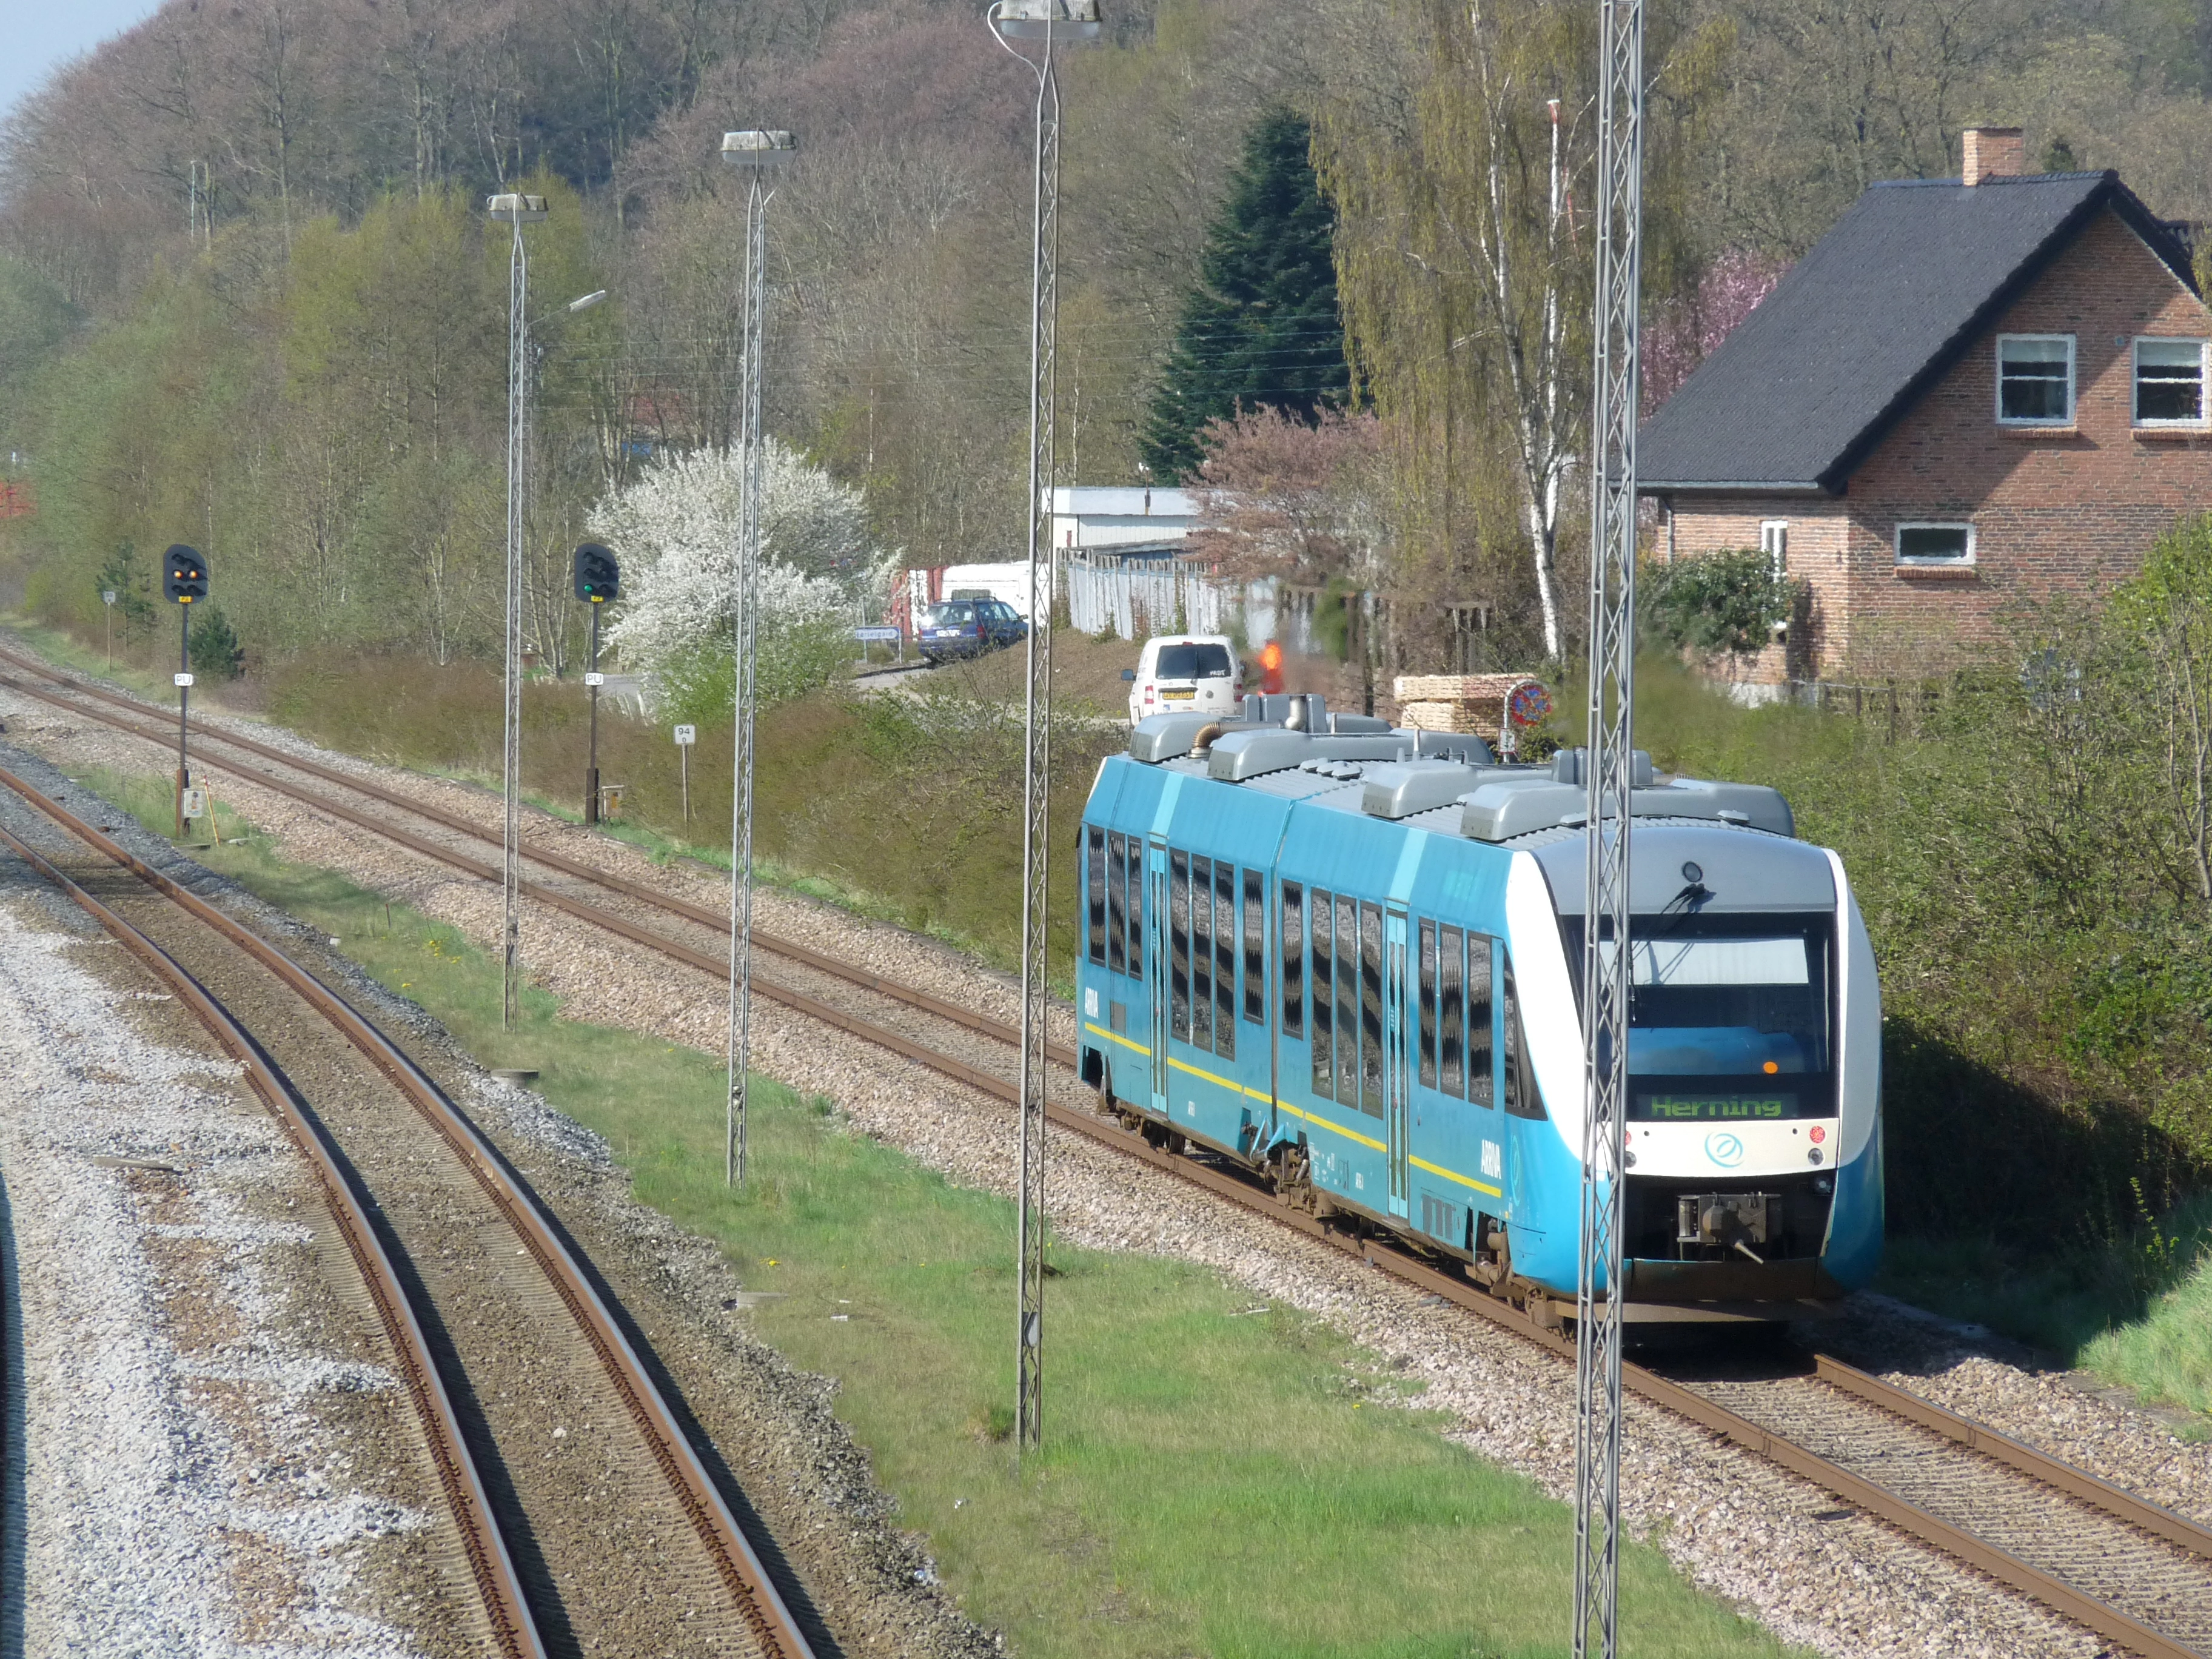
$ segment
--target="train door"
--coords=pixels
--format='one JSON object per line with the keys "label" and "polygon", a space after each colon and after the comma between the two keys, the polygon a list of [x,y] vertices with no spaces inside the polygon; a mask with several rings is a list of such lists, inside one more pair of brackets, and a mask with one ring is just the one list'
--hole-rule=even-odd
{"label": "train door", "polygon": [[1409,1210],[1408,1163],[1410,1074],[1408,948],[1408,921],[1406,908],[1395,902],[1388,905],[1385,920],[1384,1050],[1385,1112],[1388,1127],[1389,1179],[1389,1206],[1392,1216],[1406,1218]]}
{"label": "train door", "polygon": [[1150,1107],[1156,1115],[1168,1115],[1168,1042],[1170,1012],[1168,978],[1168,854],[1164,837],[1150,836],[1146,854],[1146,969],[1151,1011],[1152,1079]]}

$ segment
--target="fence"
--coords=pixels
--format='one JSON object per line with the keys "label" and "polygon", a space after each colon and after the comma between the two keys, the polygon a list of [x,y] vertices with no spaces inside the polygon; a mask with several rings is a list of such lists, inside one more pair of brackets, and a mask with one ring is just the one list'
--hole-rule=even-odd
{"label": "fence", "polygon": [[1205,568],[1175,558],[1125,556],[1104,552],[1078,551],[1064,567],[1070,623],[1079,630],[1133,640],[1176,630],[1195,634],[1230,634],[1240,624],[1247,640],[1257,641],[1275,636],[1275,583],[1267,580],[1246,582],[1216,576]]}

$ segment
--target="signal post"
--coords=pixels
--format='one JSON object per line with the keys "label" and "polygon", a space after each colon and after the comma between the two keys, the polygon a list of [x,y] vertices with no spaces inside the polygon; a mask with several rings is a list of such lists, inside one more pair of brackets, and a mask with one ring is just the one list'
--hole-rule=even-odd
{"label": "signal post", "polygon": [[173,679],[179,693],[179,716],[178,763],[175,775],[175,838],[181,841],[185,832],[186,792],[190,786],[187,746],[188,695],[193,682],[189,659],[190,605],[208,595],[209,580],[205,557],[188,544],[172,544],[164,557],[164,595],[179,606],[180,648],[179,667]]}
{"label": "signal post", "polygon": [[585,793],[585,821],[591,826],[600,823],[599,770],[597,764],[598,711],[599,695],[605,678],[599,667],[601,606],[619,597],[619,569],[615,554],[602,544],[586,543],[577,546],[574,557],[574,586],[576,598],[590,607],[590,665],[586,676],[589,703],[589,740]]}

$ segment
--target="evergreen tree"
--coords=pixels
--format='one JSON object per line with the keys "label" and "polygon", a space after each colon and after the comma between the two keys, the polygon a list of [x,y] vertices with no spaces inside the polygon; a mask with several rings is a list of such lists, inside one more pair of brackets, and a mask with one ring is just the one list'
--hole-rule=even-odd
{"label": "evergreen tree", "polygon": [[1333,219],[1310,163],[1309,123],[1286,108],[1265,112],[1249,132],[1222,213],[1209,233],[1197,283],[1186,306],[1139,443],[1144,461],[1163,481],[1191,477],[1202,459],[1198,437],[1209,422],[1267,404],[1309,420],[1323,406],[1342,406],[1348,395],[1348,380],[1332,250]]}

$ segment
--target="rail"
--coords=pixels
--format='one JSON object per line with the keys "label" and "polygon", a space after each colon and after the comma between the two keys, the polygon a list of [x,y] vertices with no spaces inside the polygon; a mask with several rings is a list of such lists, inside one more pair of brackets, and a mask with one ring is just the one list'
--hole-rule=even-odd
{"label": "rail", "polygon": [[[1637,1365],[1624,1368],[1625,1384],[1643,1398],[1779,1466],[2147,1659],[2209,1659],[2019,1558],[1688,1388]],[[1523,1310],[1380,1239],[1352,1237],[1287,1205],[1224,1167],[1152,1146],[1139,1135],[1096,1115],[1048,1102],[1051,1121],[1339,1249],[1572,1363],[1574,1345]],[[1817,1358],[1817,1377],[2192,1554],[2212,1561],[2212,1533],[2080,1470],[1830,1358]],[[774,981],[756,980],[763,992],[794,1010],[1012,1105],[1018,1097],[1015,1083]],[[1002,1024],[781,940],[768,948],[1012,1046],[1017,1036]],[[526,891],[554,908],[715,976],[726,972],[726,962],[541,884],[526,882]],[[440,861],[489,880],[499,876],[491,866],[248,768],[267,786]],[[465,819],[251,740],[211,731],[205,734],[488,842],[492,837]],[[526,850],[530,860],[693,921],[726,931],[726,918],[543,848]],[[0,684],[132,731],[130,724],[0,678]],[[55,676],[3,648],[0,659],[53,679]],[[141,706],[66,681],[61,683],[138,712]],[[1074,1055],[1055,1045],[1051,1058],[1070,1066]]]}
{"label": "rail", "polygon": [[4,845],[90,916],[164,983],[234,1060],[312,1169],[386,1334],[466,1553],[498,1648],[514,1659],[543,1659],[546,1654],[507,1546],[424,1334],[420,1315],[319,1124],[293,1085],[221,1004],[167,953],[5,828],[0,826],[0,845]]}
{"label": "rail", "polygon": [[404,1053],[321,982],[254,933],[174,882],[3,767],[0,781],[58,824],[246,953],[307,1002],[393,1083],[463,1162],[545,1273],[596,1352],[765,1651],[779,1659],[812,1659],[812,1649],[692,1444],[618,1323],[551,1222],[471,1121]]}

